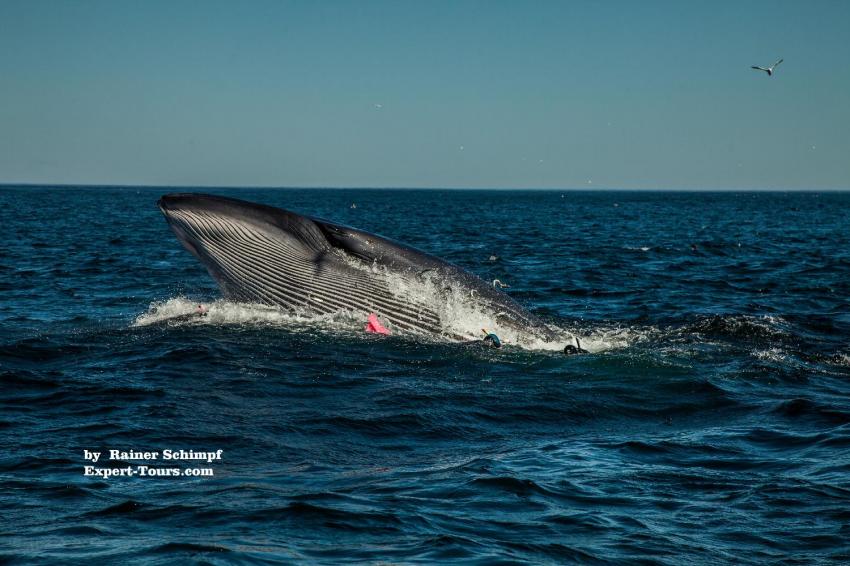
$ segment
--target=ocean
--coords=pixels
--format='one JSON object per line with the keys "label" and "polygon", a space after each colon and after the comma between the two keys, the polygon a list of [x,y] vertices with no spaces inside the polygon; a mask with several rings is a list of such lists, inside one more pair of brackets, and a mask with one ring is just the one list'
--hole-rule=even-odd
{"label": "ocean", "polygon": [[[507,285],[506,292],[553,327],[580,337],[590,353],[567,357],[558,350],[509,344],[499,350],[419,336],[365,334],[362,321],[345,315],[312,317],[224,301],[203,266],[173,236],[155,202],[172,187],[0,187],[0,404],[0,563],[268,564],[405,563],[511,564],[515,563],[794,564],[850,561],[850,193],[311,189],[200,189],[317,216],[396,239]],[[200,302],[210,309],[206,317],[189,316]]]}

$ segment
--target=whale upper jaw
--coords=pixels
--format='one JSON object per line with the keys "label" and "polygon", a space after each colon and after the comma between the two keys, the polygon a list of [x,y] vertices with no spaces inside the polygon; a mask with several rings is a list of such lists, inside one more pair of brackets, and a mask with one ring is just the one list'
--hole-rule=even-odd
{"label": "whale upper jaw", "polygon": [[527,328],[547,339],[552,335],[542,323],[507,296],[465,270],[416,249],[374,234],[286,210],[225,197],[191,193],[176,193],[162,196],[157,203],[172,230],[185,248],[201,261],[227,297],[235,300],[281,306],[292,310],[326,314],[342,311],[353,312],[363,316],[376,312],[398,329],[435,334],[445,333],[434,297],[430,301],[418,301],[417,297],[401,296],[396,288],[401,284],[422,285],[424,274],[443,289],[458,289],[490,308],[509,324]]}

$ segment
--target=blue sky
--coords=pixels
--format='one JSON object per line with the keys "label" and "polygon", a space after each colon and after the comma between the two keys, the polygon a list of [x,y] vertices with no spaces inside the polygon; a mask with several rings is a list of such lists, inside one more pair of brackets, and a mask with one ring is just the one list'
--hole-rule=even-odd
{"label": "blue sky", "polygon": [[[850,1],[608,1],[418,1],[355,2],[75,1],[0,0],[0,182],[244,186],[666,188],[850,188]],[[772,79],[748,67],[771,64],[780,57],[786,59]]]}

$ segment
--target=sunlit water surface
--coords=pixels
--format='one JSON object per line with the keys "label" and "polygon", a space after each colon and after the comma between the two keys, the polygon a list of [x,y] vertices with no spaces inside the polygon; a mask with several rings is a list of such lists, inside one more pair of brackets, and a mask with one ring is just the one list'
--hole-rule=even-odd
{"label": "sunlit water surface", "polygon": [[[486,279],[507,282],[509,294],[554,326],[581,336],[593,353],[576,356],[508,344],[503,350],[408,336],[383,337],[362,333],[363,321],[349,315],[315,318],[223,301],[206,271],[174,238],[154,203],[166,189],[0,188],[0,403],[1,557],[42,563],[51,559],[229,563],[377,561],[481,563],[650,560],[660,563],[850,560],[850,193],[724,193],[310,190],[229,190],[216,192],[314,215],[392,237],[462,266]],[[92,478],[83,476],[83,450],[224,450],[211,478]],[[185,317],[200,301],[211,306],[207,318]]]}

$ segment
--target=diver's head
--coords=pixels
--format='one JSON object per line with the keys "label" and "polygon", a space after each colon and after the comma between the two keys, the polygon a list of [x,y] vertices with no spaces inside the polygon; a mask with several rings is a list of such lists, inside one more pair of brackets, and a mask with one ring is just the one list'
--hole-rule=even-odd
{"label": "diver's head", "polygon": [[576,343],[575,345],[569,344],[565,346],[563,351],[565,355],[573,355],[577,354],[588,353],[587,351],[581,348],[579,340],[577,336],[574,337]]}
{"label": "diver's head", "polygon": [[488,333],[486,329],[482,329],[482,332],[484,332],[485,336],[482,341],[487,345],[496,348],[501,348],[502,344],[501,341],[497,335],[493,333]]}

